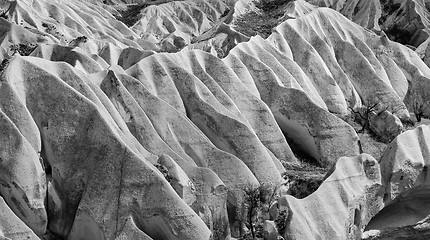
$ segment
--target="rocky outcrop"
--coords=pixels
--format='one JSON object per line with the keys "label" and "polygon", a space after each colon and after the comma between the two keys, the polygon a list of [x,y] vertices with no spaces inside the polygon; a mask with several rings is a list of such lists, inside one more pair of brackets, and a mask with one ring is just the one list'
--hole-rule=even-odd
{"label": "rocky outcrop", "polygon": [[46,230],[47,222],[47,216],[44,203],[46,196],[46,179],[43,165],[43,160],[40,155],[41,149],[41,140],[36,125],[21,99],[15,94],[16,88],[5,82],[1,82],[0,85],[0,138],[2,142],[0,149],[0,194],[3,198],[2,199],[19,218],[38,235],[43,235]]}
{"label": "rocky outcrop", "polygon": [[375,159],[367,154],[363,154],[356,157],[344,158],[340,158],[333,169],[331,175],[327,177],[316,192],[303,199],[297,199],[288,195],[281,196],[278,202],[278,211],[286,210],[289,213],[286,221],[286,231],[284,237],[287,239],[356,239],[360,238],[365,227],[372,217],[376,215],[383,206],[383,197],[381,177],[379,165]]}
{"label": "rocky outcrop", "polygon": [[25,239],[34,240],[39,240],[40,238],[18,217],[15,214],[8,206],[2,197],[0,197],[0,238],[7,240],[27,240]]}
{"label": "rocky outcrop", "polygon": [[405,1],[391,0],[386,1],[381,1],[382,9],[382,16],[379,21],[381,29],[385,31],[391,40],[417,47],[429,38],[429,29],[430,23],[428,19],[429,13],[428,7],[429,7],[427,2],[422,0],[409,0]]}
{"label": "rocky outcrop", "polygon": [[390,141],[400,134],[403,130],[403,125],[399,118],[387,111],[383,111],[379,113],[372,112],[369,117],[369,126],[372,131],[384,142],[388,142]]}
{"label": "rocky outcrop", "polygon": [[[384,236],[410,229],[409,234],[419,234],[421,227],[425,233],[426,217],[430,214],[427,201],[428,197],[428,163],[429,145],[427,137],[430,132],[429,126],[419,126],[418,128],[405,132],[392,141],[383,155],[380,162],[381,168],[382,179],[385,190],[384,202],[385,206],[383,210],[375,216],[366,228],[370,235],[377,230]],[[387,222],[386,219],[392,219]]]}
{"label": "rocky outcrop", "polygon": [[[282,182],[281,173],[301,167],[294,154],[300,153],[326,167],[336,166],[316,192],[300,200],[284,193],[272,207],[264,205],[265,213],[258,216],[267,237],[274,239],[277,234],[296,239],[358,238],[370,219],[369,230],[385,229],[378,220],[393,213],[390,208],[414,210],[410,218],[417,219],[428,213],[416,206],[425,206],[425,182],[413,177],[425,173],[425,163],[414,163],[427,155],[417,152],[403,154],[414,156],[411,163],[396,156],[409,144],[424,147],[426,130],[399,145],[397,152],[383,158],[383,183],[380,178],[378,163],[367,154],[360,155],[359,140],[353,128],[340,118],[359,107],[377,105],[386,112],[372,117],[371,127],[390,140],[399,132],[400,121],[409,120],[409,111],[424,117],[430,116],[429,92],[430,70],[414,51],[357,25],[333,9],[315,7],[303,1],[294,1],[282,6],[285,22],[276,27],[269,38],[246,37],[230,28],[233,4],[217,1],[190,1],[162,2],[141,8],[144,17],[131,29],[117,20],[121,3],[76,0],[67,2],[25,1],[1,3],[3,9],[14,8],[4,13],[9,21],[0,18],[3,34],[1,49],[6,60],[2,63],[0,79],[0,194],[5,214],[0,215],[2,235],[19,234],[37,239],[48,232],[68,239],[227,239],[241,227],[237,216],[245,187],[268,187],[271,192]],[[359,10],[351,16],[361,16],[364,2],[350,1],[343,7]],[[401,173],[408,175],[408,182],[398,184],[391,177]],[[382,207],[382,183],[387,187],[386,208],[376,215]],[[397,159],[399,171],[393,170],[389,158]],[[158,53],[164,49],[170,51],[183,50],[175,53]],[[293,191],[284,187],[279,192]]]}
{"label": "rocky outcrop", "polygon": [[161,40],[160,44],[167,50],[176,52],[184,47],[185,45],[190,43],[192,38],[200,35],[212,28],[219,18],[229,11],[229,7],[222,1],[199,1],[194,0],[190,1],[174,1],[158,5],[151,5],[145,8],[141,12],[141,18],[132,26],[132,30],[150,41],[154,41]]}
{"label": "rocky outcrop", "polygon": [[[2,75],[2,84],[13,88],[13,93],[28,110],[40,130],[46,158],[52,169],[52,186],[49,193],[51,199],[49,212],[50,219],[49,228],[57,234],[71,238],[88,237],[95,239],[107,238],[112,239],[121,234],[121,226],[127,222],[130,216],[139,223],[139,229],[152,237],[162,237],[172,239],[209,239],[210,231],[193,210],[182,201],[162,175],[149,162],[156,161],[156,157],[141,146],[132,135],[118,113],[105,95],[100,95],[101,90],[97,90],[91,82],[64,63],[57,64],[37,58],[27,57],[28,58],[16,57]],[[151,199],[149,192],[159,192],[161,196],[151,195],[155,198]],[[190,227],[182,228],[183,222]],[[13,72],[21,72],[18,77]],[[157,199],[164,199],[163,204]],[[102,233],[100,229],[105,229]]]}

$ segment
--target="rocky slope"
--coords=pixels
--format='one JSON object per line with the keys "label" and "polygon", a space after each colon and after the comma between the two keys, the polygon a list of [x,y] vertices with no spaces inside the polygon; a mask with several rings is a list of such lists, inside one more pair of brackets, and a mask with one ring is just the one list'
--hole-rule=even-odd
{"label": "rocky slope", "polygon": [[[391,177],[399,171],[393,161],[407,169],[404,179],[415,183],[425,167],[409,169],[410,163],[404,159],[408,154],[395,151],[406,146],[421,147],[426,126],[403,134],[392,142],[380,162],[364,152],[354,127],[342,120],[353,111],[372,108],[369,114],[374,131],[389,140],[398,134],[403,122],[411,121],[411,114],[430,118],[430,69],[413,50],[360,26],[333,9],[316,7],[300,0],[284,4],[285,19],[267,39],[245,36],[228,26],[236,16],[233,2],[209,1],[153,2],[147,6],[128,2],[72,1],[3,1],[1,56],[3,61],[0,78],[0,210],[0,236],[7,239],[48,239],[53,236],[62,239],[227,239],[245,235],[257,228],[237,213],[249,214],[247,189],[264,189],[266,194],[258,199],[258,223],[264,225],[266,239],[280,235],[287,239],[358,239],[364,230],[387,229],[379,220],[401,198],[412,199],[411,205],[425,194],[425,180],[415,188]],[[301,167],[300,155],[329,172],[317,192],[302,200],[289,195],[281,174]],[[117,19],[132,7],[138,7],[138,21],[130,27]],[[413,215],[413,221],[395,227],[410,226],[426,217]],[[413,153],[425,160],[425,149]]]}

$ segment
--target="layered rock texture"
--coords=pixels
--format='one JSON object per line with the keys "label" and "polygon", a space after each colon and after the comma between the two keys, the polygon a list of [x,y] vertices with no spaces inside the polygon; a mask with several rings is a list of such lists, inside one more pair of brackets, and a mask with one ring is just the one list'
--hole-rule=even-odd
{"label": "layered rock texture", "polygon": [[[328,8],[319,7],[301,0],[284,2],[282,20],[267,39],[257,36],[251,37],[232,29],[229,24],[236,18],[254,9],[248,1],[198,1],[37,1],[0,1],[1,49],[0,99],[0,237],[7,239],[176,239],[196,240],[240,238],[261,226],[267,239],[356,239],[369,236],[376,231],[389,233],[396,229],[424,224],[429,213],[426,203],[427,126],[402,134],[403,122],[411,121],[411,113],[420,117],[430,117],[430,69],[413,50],[368,29],[376,29],[377,3],[371,1],[323,2]],[[318,190],[305,198],[300,200],[288,194],[282,175],[292,169],[300,169],[305,159],[310,165],[324,169],[328,173]],[[370,130],[390,144],[380,162],[362,150],[359,137],[353,127],[342,119],[358,109],[371,109],[368,113]],[[252,214],[246,189],[264,189],[258,200],[258,213]],[[241,218],[239,212],[258,220],[256,225]],[[383,222],[386,216],[399,219],[388,226]],[[393,209],[403,209],[394,214]]]}

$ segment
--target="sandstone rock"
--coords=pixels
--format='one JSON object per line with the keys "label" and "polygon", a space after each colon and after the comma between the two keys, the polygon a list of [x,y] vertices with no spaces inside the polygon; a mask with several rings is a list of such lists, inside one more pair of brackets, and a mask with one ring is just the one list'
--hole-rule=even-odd
{"label": "sandstone rock", "polygon": [[[55,63],[30,57],[25,58],[17,57],[9,64],[9,68],[2,76],[2,81],[13,86],[15,90],[25,103],[41,132],[48,162],[52,167],[53,184],[61,203],[59,215],[52,216],[49,227],[58,234],[72,238],[87,237],[100,240],[102,236],[108,239],[114,239],[118,233],[115,226],[124,224],[130,215],[139,220],[141,231],[152,237],[165,237],[171,239],[209,239],[210,231],[194,211],[183,202],[164,178],[150,163],[152,155],[142,148],[116,116],[107,99],[93,88],[66,64]],[[11,78],[11,71],[21,71],[20,77]],[[35,72],[39,73],[38,77],[34,77]],[[148,193],[160,193],[156,196]],[[157,223],[158,229],[152,226]],[[184,229],[182,224],[188,225]]]}
{"label": "sandstone rock", "polygon": [[[384,203],[385,207],[379,214],[375,216],[366,228],[366,230],[378,230],[386,232],[402,231],[408,228],[413,228],[416,223],[426,218],[430,213],[427,206],[428,190],[427,172],[428,164],[428,142],[427,137],[430,132],[429,126],[420,126],[415,129],[404,132],[392,141],[385,151],[380,161],[382,178],[385,189]],[[388,217],[391,221],[385,221]]]}
{"label": "sandstone rock", "polygon": [[[159,55],[155,58],[149,57],[138,63],[143,65],[147,62],[157,63],[158,66],[163,66],[163,76],[165,83],[161,84],[160,80],[154,76],[151,77],[152,81],[159,86],[156,93],[164,100],[185,113],[211,140],[220,149],[235,155],[247,164],[261,183],[276,183],[280,181],[279,175],[273,173],[273,171],[278,172],[275,164],[264,146],[258,139],[253,130],[247,126],[246,121],[230,98],[225,99],[227,103],[219,101],[214,95],[224,93],[218,92],[212,93],[198,78],[178,65],[171,59],[169,54],[164,55]],[[144,78],[139,81],[149,86],[154,86]],[[131,74],[135,69],[130,68],[126,71]],[[177,97],[170,94],[172,92],[178,94]],[[236,129],[233,132],[232,126]]]}
{"label": "sandstone rock", "polygon": [[[230,190],[238,189],[247,184],[258,184],[255,178],[243,162],[232,155],[225,152],[221,151],[212,144],[208,138],[203,135],[191,121],[165,102],[153,95],[137,80],[125,75],[117,74],[123,84],[145,112],[159,135],[176,153],[190,156],[198,166],[206,166],[214,170]],[[161,111],[154,111],[154,107],[159,110]]]}
{"label": "sandstone rock", "polygon": [[[157,39],[163,39],[168,36],[178,37],[181,36],[185,43],[189,44],[192,37],[200,35],[211,28],[214,25],[213,20],[218,19],[224,12],[228,11],[228,6],[222,1],[206,1],[173,1],[168,3],[157,5],[152,5],[144,8],[141,14],[142,17],[133,25],[132,29],[139,34],[150,35],[154,36]],[[159,15],[165,16],[160,19]],[[182,16],[179,18],[173,16],[175,16]]]}
{"label": "sandstone rock", "polygon": [[278,216],[278,201],[275,201],[270,205],[269,210],[269,214],[270,218],[268,219],[272,220],[276,219]]}
{"label": "sandstone rock", "polygon": [[263,235],[265,240],[277,240],[278,234],[278,233],[275,222],[274,221],[270,221],[266,220],[264,223],[263,228]]}
{"label": "sandstone rock", "polygon": [[333,9],[341,13],[349,19],[363,27],[368,29],[375,30],[380,30],[378,22],[381,16],[381,11],[382,13],[380,2],[375,0],[355,0],[351,1],[337,0],[308,0],[308,2],[321,7],[328,7]]}
{"label": "sandstone rock", "polygon": [[8,206],[2,197],[0,197],[0,238],[7,240],[39,240],[40,238],[23,222],[22,222]]}
{"label": "sandstone rock", "polygon": [[[230,54],[236,54],[238,57],[247,68],[260,93],[262,99],[270,108],[280,127],[286,135],[305,152],[315,159],[324,166],[332,164],[338,157],[345,156],[354,156],[358,154],[358,138],[353,128],[328,112],[318,106],[302,91],[291,88],[280,87],[276,82],[276,78],[273,73],[258,60],[242,51],[234,49]],[[331,138],[322,137],[327,134],[339,136],[335,138]],[[340,140],[336,143],[332,142],[335,139]],[[304,108],[308,110],[306,113],[303,112]],[[259,70],[264,68],[265,71]]]}
{"label": "sandstone rock", "polygon": [[[188,62],[180,61],[184,66],[204,83],[214,94],[220,102],[227,102],[221,97],[225,93],[224,98],[230,98],[232,102],[236,105],[246,124],[252,129],[263,144],[275,157],[274,162],[280,172],[285,171],[279,161],[283,162],[296,163],[296,160],[289,146],[266,104],[250,92],[237,77],[237,75],[219,59],[209,54],[202,52],[183,53],[183,59],[189,59]],[[177,63],[181,63],[178,58]]]}
{"label": "sandstone rock", "polygon": [[31,135],[37,133],[37,128],[32,118],[23,105],[19,95],[14,91],[9,82],[4,80],[0,82],[0,93],[2,93],[0,100],[0,139],[2,143],[0,147],[0,195],[2,199],[19,218],[39,236],[43,235],[46,230],[47,222],[47,216],[44,204],[46,193],[46,181],[45,172],[40,161],[41,142],[38,136]]}
{"label": "sandstone rock", "polygon": [[406,1],[387,1],[382,3],[382,16],[380,22],[381,29],[387,33],[393,41],[401,42],[403,44],[408,44],[417,47],[429,37],[428,30],[430,26],[428,21],[427,21],[429,14],[426,1],[420,0],[410,0]]}
{"label": "sandstone rock", "polygon": [[166,168],[168,172],[169,181],[173,188],[176,192],[189,206],[195,201],[196,188],[193,182],[189,179],[187,175],[174,160],[167,155],[163,155],[158,159],[157,163]]}
{"label": "sandstone rock", "polygon": [[372,112],[369,117],[369,121],[370,129],[380,137],[382,141],[387,142],[391,141],[393,139],[403,131],[403,125],[399,118],[387,111],[383,111],[379,113]]}
{"label": "sandstone rock", "polygon": [[[377,36],[357,26],[350,22],[341,20],[346,18],[332,9],[319,8],[308,15],[301,18],[288,20],[277,27],[277,31],[287,39],[288,44],[300,44],[291,39],[294,34],[303,38],[306,51],[312,52],[316,59],[322,59],[315,62],[315,68],[320,68],[316,72],[327,72],[336,77],[337,83],[350,107],[360,104],[359,95],[363,104],[372,105],[380,101],[391,112],[401,118],[405,119],[409,117],[405,106],[395,91],[387,74],[383,66],[376,56],[386,54],[390,51],[383,51]],[[296,52],[298,48],[293,45],[289,47]],[[340,24],[332,25],[331,22],[337,22]],[[342,29],[343,34],[339,34],[339,29]],[[321,97],[325,98],[320,90]],[[301,68],[307,68],[304,64]],[[334,49],[334,54],[330,49]],[[393,55],[393,59],[398,58]]]}
{"label": "sandstone rock", "polygon": [[285,238],[294,239],[353,239],[360,238],[363,230],[372,217],[376,215],[382,208],[382,192],[381,175],[377,161],[367,154],[362,154],[356,157],[340,158],[333,169],[332,173],[321,185],[318,190],[306,198],[299,200],[289,195],[283,196],[279,199],[279,207],[289,209],[291,216],[287,218]]}
{"label": "sandstone rock", "polygon": [[[300,34],[300,32],[293,28],[295,26],[287,23],[293,20],[288,20],[283,24],[279,25],[276,29],[289,44],[295,61],[302,69],[313,83],[315,87],[326,104],[329,111],[340,114],[345,114],[347,111],[347,106],[341,90],[321,57],[312,45],[304,39],[304,36]],[[307,19],[305,17],[301,18],[301,20]]]}
{"label": "sandstone rock", "polygon": [[108,66],[107,63],[103,63],[103,67],[97,62],[91,58],[87,55],[80,52],[70,47],[66,47],[58,45],[41,45],[32,52],[31,56],[37,57],[53,61],[59,61],[66,62],[75,67],[75,68],[87,73],[93,73],[101,71],[103,68]]}
{"label": "sandstone rock", "polygon": [[[374,129],[384,136],[394,136],[399,128],[390,129],[385,120],[391,119],[396,127],[409,118],[409,111],[430,117],[430,69],[412,49],[391,41],[383,34],[378,35],[348,20],[375,29],[378,2],[371,0],[349,1],[325,0],[324,5],[336,9],[318,8],[300,0],[281,5],[279,21],[287,20],[276,28],[268,39],[257,37],[248,38],[227,26],[249,1],[240,1],[239,5],[233,6],[234,1],[157,1],[129,16],[140,19],[134,26],[128,27],[117,19],[120,12],[138,1],[74,1],[62,2],[24,0],[0,4],[4,19],[0,17],[1,33],[0,58],[10,57],[12,44],[38,47],[30,57],[22,57],[15,46],[15,57],[2,63],[0,86],[0,123],[2,166],[0,193],[6,213],[0,215],[3,237],[11,233],[37,239],[45,234],[48,219],[48,232],[69,239],[227,239],[242,227],[235,223],[238,204],[243,196],[243,187],[269,183],[273,187],[281,182],[280,173],[286,170],[281,165],[298,163],[285,137],[325,166],[331,166],[340,156],[352,156],[340,160],[327,179],[315,193],[301,200],[283,194],[273,206],[263,205],[264,213],[257,215],[260,222],[267,219],[275,220],[280,234],[293,239],[326,239],[359,238],[364,226],[372,219],[366,230],[379,231],[384,238],[415,233],[427,234],[429,212],[425,161],[426,131],[422,130],[396,147],[392,146],[383,161],[386,190],[386,207],[375,216],[382,207],[382,191],[376,163],[367,155],[353,157],[359,153],[357,136],[351,127],[333,114],[344,115],[348,109],[381,102],[384,116],[372,115]],[[400,4],[401,10],[426,15],[424,1],[412,0]],[[163,44],[182,51],[174,54],[159,53]],[[267,232],[274,233],[274,222],[267,221]],[[407,18],[398,10],[401,25]],[[418,51],[422,58],[426,50],[424,45]],[[426,29],[419,24],[406,29]],[[425,35],[419,30],[414,41]],[[387,223],[386,218],[397,219]],[[201,49],[212,54],[192,49]],[[156,167],[158,163],[163,174]]]}

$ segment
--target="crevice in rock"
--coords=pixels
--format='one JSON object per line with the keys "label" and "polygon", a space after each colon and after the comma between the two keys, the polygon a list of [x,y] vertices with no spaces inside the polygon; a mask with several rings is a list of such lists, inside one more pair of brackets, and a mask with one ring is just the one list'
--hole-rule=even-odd
{"label": "crevice in rock", "polygon": [[[390,233],[390,232],[405,231],[424,219],[430,215],[430,188],[425,186],[413,188],[401,194],[397,198],[387,205],[376,215],[371,220],[364,230],[366,231],[376,230],[378,231]],[[390,218],[390,222],[386,220]]]}
{"label": "crevice in rock", "polygon": [[126,158],[127,152],[127,148],[124,148],[124,153],[122,154],[124,157],[125,158],[121,159],[120,166],[120,173],[119,186],[117,200],[116,218],[115,227],[115,236],[118,236],[119,231],[118,227],[119,219],[119,215],[122,190],[123,186],[124,168],[124,163]]}
{"label": "crevice in rock", "polygon": [[287,193],[299,199],[305,198],[317,190],[322,183],[329,169],[321,167],[319,163],[312,157],[305,152],[291,139],[287,137],[284,132],[284,135],[291,149],[296,157],[300,162],[300,166],[289,165],[291,166],[283,166],[286,168],[286,172],[283,175],[284,180],[286,181],[285,185],[288,189]]}

